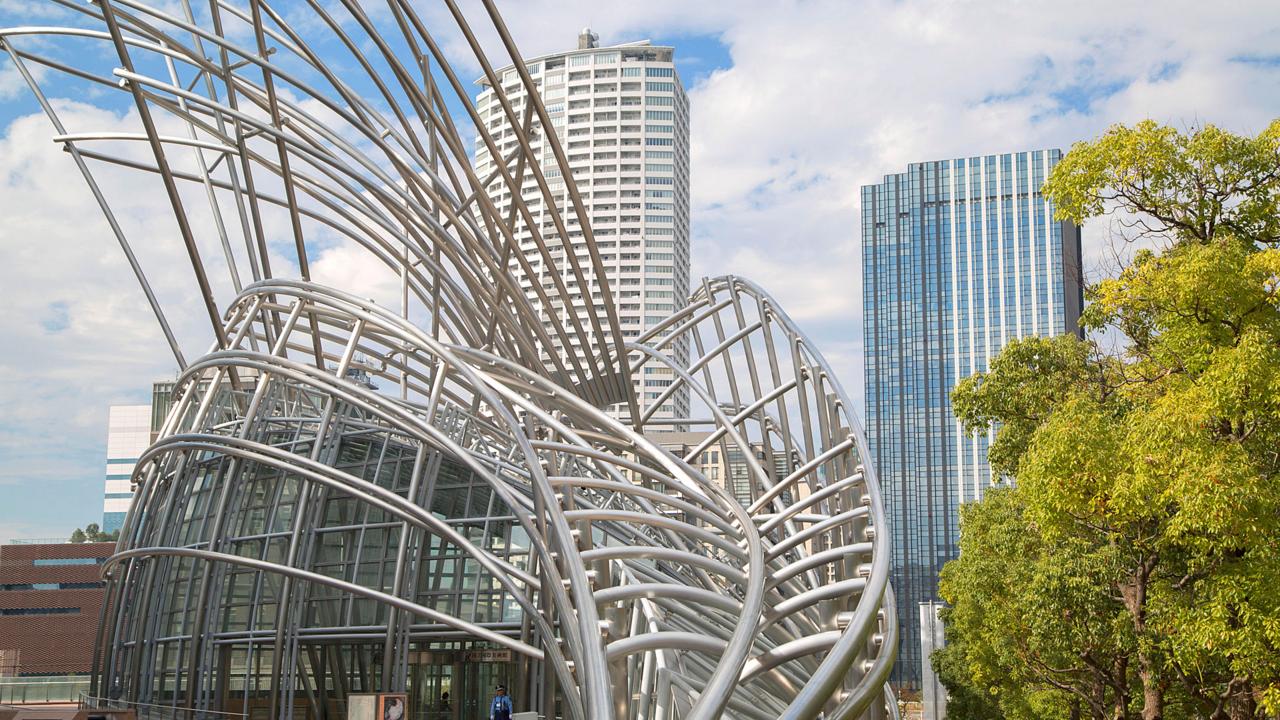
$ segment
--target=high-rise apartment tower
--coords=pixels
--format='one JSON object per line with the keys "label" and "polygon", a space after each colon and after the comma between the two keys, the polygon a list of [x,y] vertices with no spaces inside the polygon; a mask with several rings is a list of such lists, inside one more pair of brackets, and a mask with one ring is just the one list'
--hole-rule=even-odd
{"label": "high-rise apartment tower", "polygon": [[[616,303],[625,339],[634,339],[684,304],[689,292],[689,103],[673,62],[673,48],[654,46],[645,41],[601,48],[590,29],[583,29],[576,49],[526,60],[526,68],[542,98],[580,193],[603,261],[608,288]],[[543,163],[555,204],[566,219],[568,238],[559,237],[541,192],[522,159],[516,131],[487,79],[481,79],[476,108],[503,155],[496,158],[481,137],[476,140],[475,168],[481,179],[491,176],[503,163],[512,172],[523,171],[522,193],[548,246],[576,254],[589,264],[583,233],[537,114],[526,114],[525,88],[514,66],[496,71],[519,123],[527,121],[534,155]],[[510,213],[512,199],[505,183],[493,183],[490,197],[502,216],[513,218],[515,236],[532,269],[532,277],[510,261],[523,289],[535,303],[534,282],[552,288],[552,275],[560,275],[570,290],[570,303],[539,308],[548,327],[553,314],[563,319],[593,303],[603,308],[603,290],[593,279],[583,288],[565,267],[544,262],[531,231],[517,213]],[[634,378],[643,411],[673,380],[670,370],[649,367],[645,375]],[[679,392],[653,414],[658,420],[688,417],[689,397]],[[671,350],[677,364],[687,366],[689,348],[684,343]],[[625,417],[625,405],[613,409]]]}

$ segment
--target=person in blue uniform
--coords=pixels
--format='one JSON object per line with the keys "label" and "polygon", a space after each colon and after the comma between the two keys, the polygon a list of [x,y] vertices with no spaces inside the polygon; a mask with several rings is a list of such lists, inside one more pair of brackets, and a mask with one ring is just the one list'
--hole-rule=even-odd
{"label": "person in blue uniform", "polygon": [[510,697],[506,695],[505,686],[498,685],[490,705],[489,720],[511,720],[513,710],[513,706]]}

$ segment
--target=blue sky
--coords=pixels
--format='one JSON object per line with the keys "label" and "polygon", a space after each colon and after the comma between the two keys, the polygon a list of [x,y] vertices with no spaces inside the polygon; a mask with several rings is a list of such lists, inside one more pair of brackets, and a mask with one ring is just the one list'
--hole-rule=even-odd
{"label": "blue sky", "polygon": [[[581,26],[591,24],[606,44],[646,38],[676,47],[678,67],[692,100],[693,275],[735,273],[754,278],[772,292],[820,344],[851,394],[861,397],[861,324],[857,188],[916,161],[1048,147],[1066,148],[1115,124],[1149,117],[1181,127],[1210,121],[1240,132],[1258,132],[1280,109],[1280,6],[1263,0],[1222,5],[1171,1],[1155,14],[1148,7],[1099,2],[1049,4],[910,0],[857,2],[830,0],[617,3],[604,0],[524,0],[501,5],[526,57],[571,47]],[[100,517],[107,405],[147,401],[151,381],[172,375],[172,361],[112,238],[68,158],[49,143],[52,130],[5,60],[0,63],[0,225],[0,336],[8,339],[0,368],[0,538],[59,536]],[[148,267],[175,268],[157,279],[158,292],[177,309],[172,320],[191,348],[206,342],[159,186],[107,172],[105,186]],[[46,87],[78,129],[129,129],[130,99],[125,93],[87,93],[81,83],[53,83]],[[65,22],[58,12],[38,0],[16,0],[0,6],[0,26]],[[1106,272],[1111,230],[1105,220],[1086,227],[1087,265],[1095,276]],[[444,35],[467,82],[479,75],[479,67],[468,66],[457,37]],[[110,70],[111,56],[84,57],[83,61]],[[302,17],[304,6],[282,2],[276,5]],[[424,13],[439,24],[442,14],[424,1]],[[336,267],[350,279],[360,268]]]}

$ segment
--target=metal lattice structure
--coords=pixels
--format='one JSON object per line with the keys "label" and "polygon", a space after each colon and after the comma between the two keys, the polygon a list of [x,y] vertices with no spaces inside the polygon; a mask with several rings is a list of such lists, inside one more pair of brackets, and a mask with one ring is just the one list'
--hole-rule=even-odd
{"label": "metal lattice structure", "polygon": [[[351,692],[408,691],[415,718],[450,718],[469,708],[431,708],[447,655],[473,673],[499,671],[526,708],[565,718],[877,718],[897,711],[885,684],[896,642],[883,511],[864,438],[846,396],[816,348],[762,289],[738,277],[705,280],[680,312],[629,344],[607,299],[564,324],[532,311],[608,285],[580,195],[554,132],[546,136],[552,157],[532,157],[528,139],[551,125],[506,26],[489,0],[483,7],[507,60],[491,62],[463,12],[450,0],[434,16],[396,0],[374,10],[352,1],[306,4],[304,19],[260,0],[155,6],[134,0],[50,1],[79,19],[65,26],[0,30],[6,54],[29,85],[94,193],[162,328],[180,372],[165,425],[134,471],[137,493],[116,554],[104,568],[113,608],[102,624],[93,694],[101,703],[126,703],[145,716],[342,717]],[[153,174],[167,193],[215,347],[190,363],[94,171],[102,163]],[[317,242],[351,242],[400,277],[401,298],[394,309],[312,280],[309,255]],[[71,131],[44,90],[55,77],[130,95],[138,133]],[[494,88],[515,136],[492,138],[432,30],[467,48]],[[660,423],[640,414],[631,379],[658,365],[672,367],[667,394],[688,388],[695,416]],[[526,262],[513,230],[528,226],[543,257],[565,272],[526,296],[509,270]],[[459,124],[508,163],[488,178],[474,175]],[[503,90],[492,68],[509,63],[521,73],[523,106]],[[686,340],[695,351],[688,367],[676,367],[662,349]],[[710,451],[724,455],[726,478],[708,478],[699,461]],[[674,430],[701,438],[677,453],[666,442]],[[636,421],[624,425],[601,408],[626,403]],[[554,220],[534,225],[529,205],[541,202]],[[494,187],[511,192],[505,210],[490,200]],[[519,191],[532,176],[537,197]]]}

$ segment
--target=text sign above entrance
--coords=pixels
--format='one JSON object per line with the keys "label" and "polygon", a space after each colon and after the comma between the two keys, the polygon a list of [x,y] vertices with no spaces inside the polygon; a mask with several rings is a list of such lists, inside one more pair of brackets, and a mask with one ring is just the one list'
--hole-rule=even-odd
{"label": "text sign above entrance", "polygon": [[487,662],[491,663],[504,662],[511,662],[512,658],[512,651],[508,649],[477,649],[462,651],[462,662]]}

